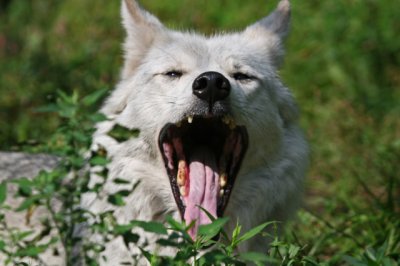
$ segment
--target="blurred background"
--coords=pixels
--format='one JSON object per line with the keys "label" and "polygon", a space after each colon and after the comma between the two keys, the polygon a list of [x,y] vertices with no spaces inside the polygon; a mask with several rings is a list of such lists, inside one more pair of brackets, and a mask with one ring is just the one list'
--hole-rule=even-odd
{"label": "blurred background", "polygon": [[[301,123],[311,144],[312,160],[307,182],[305,207],[290,227],[286,237],[290,241],[295,241],[303,253],[334,265],[342,262],[344,254],[359,258],[380,250],[387,256],[400,260],[400,207],[400,35],[400,1],[388,0],[310,0],[306,1],[292,0],[292,25],[291,34],[287,41],[287,56],[281,72],[282,79],[292,90],[302,110]],[[0,150],[20,150],[33,145],[39,148],[60,125],[60,118],[52,114],[37,112],[38,108],[55,101],[57,89],[70,94],[75,91],[82,96],[100,89],[112,90],[118,78],[121,65],[121,42],[124,36],[119,17],[120,1],[70,0],[0,0]],[[143,6],[161,19],[166,25],[178,29],[195,29],[206,34],[224,30],[240,30],[264,16],[276,6],[276,0],[217,0],[213,1],[197,0],[141,0]]]}

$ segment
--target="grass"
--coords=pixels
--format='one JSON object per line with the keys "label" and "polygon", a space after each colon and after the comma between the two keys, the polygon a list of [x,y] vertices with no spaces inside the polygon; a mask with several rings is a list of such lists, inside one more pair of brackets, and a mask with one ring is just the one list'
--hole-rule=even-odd
{"label": "grass", "polygon": [[[277,243],[277,250],[285,251],[284,244],[289,243],[300,248],[297,253],[292,250],[297,263],[308,256],[325,265],[384,265],[385,257],[400,262],[400,119],[400,39],[397,34],[400,30],[399,1],[377,0],[293,1],[292,31],[287,43],[287,57],[281,73],[284,81],[293,91],[302,110],[302,122],[312,147],[312,162],[307,181],[305,205],[299,216],[288,228],[284,243]],[[23,1],[9,0],[0,3],[0,148],[4,150],[39,150],[63,120],[54,115],[37,112],[37,107],[55,102],[57,89],[71,94],[75,91],[83,95],[104,89],[112,89],[118,77],[121,60],[120,43],[123,37],[119,16],[119,1],[98,2],[93,0],[47,1]],[[195,28],[208,34],[220,30],[238,30],[264,16],[275,5],[277,1],[229,1],[221,0],[206,4],[202,1],[176,0],[167,1],[147,0],[142,3],[169,26],[180,29]]]}

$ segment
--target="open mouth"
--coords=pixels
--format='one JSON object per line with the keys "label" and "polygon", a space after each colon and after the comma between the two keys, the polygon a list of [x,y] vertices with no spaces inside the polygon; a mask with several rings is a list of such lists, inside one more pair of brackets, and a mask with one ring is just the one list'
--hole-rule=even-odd
{"label": "open mouth", "polygon": [[222,217],[226,207],[244,156],[248,146],[248,137],[246,128],[235,124],[232,118],[227,116],[206,118],[191,116],[175,124],[170,123],[164,126],[159,135],[159,145],[169,178],[174,197],[182,218],[188,225],[195,221],[194,225],[189,231],[190,236],[195,239],[199,225],[211,223],[208,216],[199,206],[203,208],[215,217]]}

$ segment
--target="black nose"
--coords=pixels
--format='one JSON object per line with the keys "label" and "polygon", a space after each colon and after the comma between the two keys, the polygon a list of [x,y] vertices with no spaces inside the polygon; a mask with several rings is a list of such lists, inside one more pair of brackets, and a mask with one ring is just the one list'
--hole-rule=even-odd
{"label": "black nose", "polygon": [[205,72],[196,78],[194,82],[192,87],[194,95],[203,100],[208,102],[211,107],[215,102],[220,101],[228,97],[231,87],[228,79],[221,74],[217,72]]}

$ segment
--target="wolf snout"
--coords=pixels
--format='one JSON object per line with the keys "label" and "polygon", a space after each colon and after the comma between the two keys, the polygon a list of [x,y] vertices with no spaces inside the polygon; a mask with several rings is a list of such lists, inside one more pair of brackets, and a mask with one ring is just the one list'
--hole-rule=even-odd
{"label": "wolf snout", "polygon": [[207,102],[209,105],[210,110],[216,102],[221,101],[227,98],[230,94],[231,86],[229,80],[219,73],[210,71],[203,73],[197,77],[194,81],[192,86],[193,94],[202,100]]}

